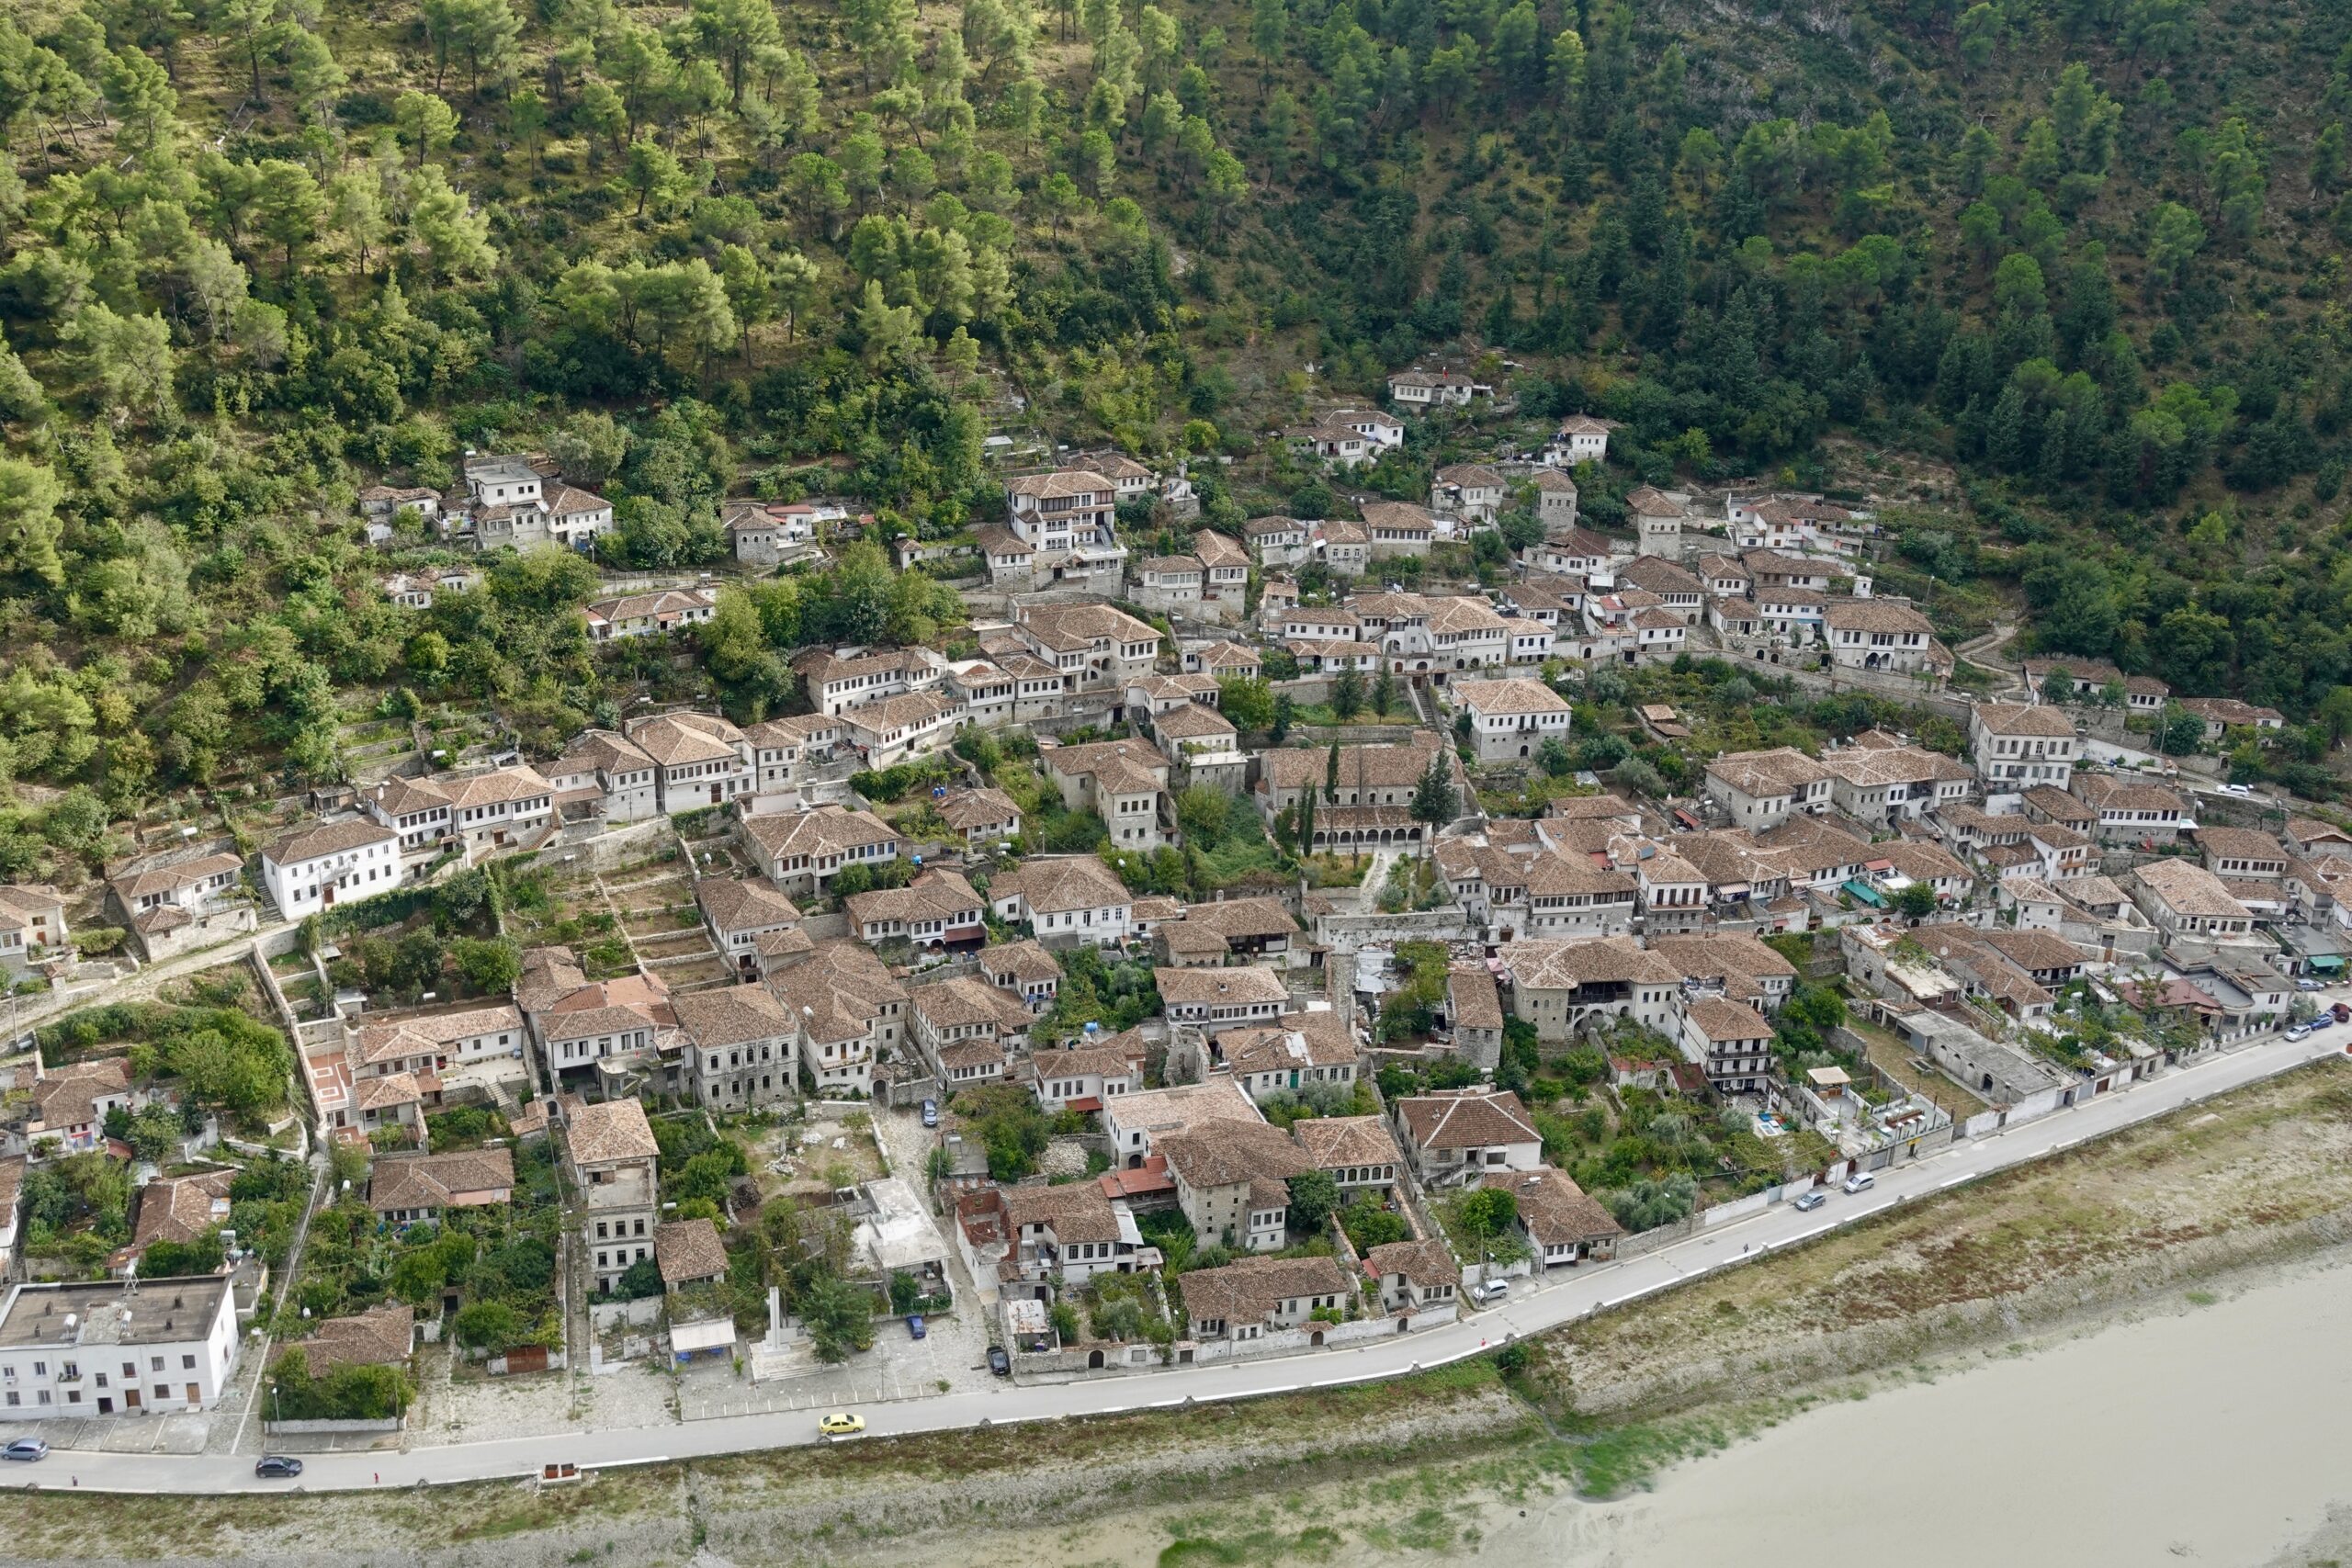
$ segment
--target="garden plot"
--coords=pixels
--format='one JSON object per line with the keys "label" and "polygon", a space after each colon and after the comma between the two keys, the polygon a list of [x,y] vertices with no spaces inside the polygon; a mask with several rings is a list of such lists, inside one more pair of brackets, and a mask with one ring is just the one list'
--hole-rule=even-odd
{"label": "garden plot", "polygon": [[888,1166],[875,1137],[870,1115],[862,1110],[830,1115],[815,1114],[809,1121],[752,1132],[751,1165],[763,1192],[806,1196],[859,1184],[888,1175]]}

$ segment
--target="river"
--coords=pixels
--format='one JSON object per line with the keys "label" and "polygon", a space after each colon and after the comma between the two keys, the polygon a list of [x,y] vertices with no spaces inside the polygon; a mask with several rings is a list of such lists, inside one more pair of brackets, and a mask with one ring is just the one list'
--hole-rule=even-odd
{"label": "river", "polygon": [[1495,1568],[1675,1568],[1736,1562],[1743,1568],[1819,1568],[1823,1562],[1883,1562],[1900,1568],[2064,1568],[2169,1562],[2299,1566],[2332,1560],[2352,1543],[2352,1267],[2315,1268],[2208,1304],[2129,1323],[1810,1411],[1713,1456],[1674,1467],[1647,1493],[1606,1505],[1563,1497],[1494,1515],[1472,1557]]}

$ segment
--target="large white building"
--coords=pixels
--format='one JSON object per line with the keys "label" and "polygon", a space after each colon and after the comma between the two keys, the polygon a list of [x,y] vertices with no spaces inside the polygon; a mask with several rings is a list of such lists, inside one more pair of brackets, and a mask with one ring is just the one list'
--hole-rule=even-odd
{"label": "large white building", "polygon": [[1832,660],[1841,668],[1912,674],[1929,671],[1934,649],[1932,629],[1925,617],[1907,606],[1872,598],[1832,600],[1824,614],[1825,634]]}
{"label": "large white building", "polygon": [[20,1420],[213,1408],[233,1379],[239,1347],[233,1291],[227,1276],[88,1283],[14,1285],[0,1311],[0,1418]]}
{"label": "large white building", "polygon": [[1470,716],[1473,743],[1481,762],[1532,758],[1546,739],[1566,741],[1570,729],[1571,705],[1543,682],[1523,677],[1496,681],[1477,680],[1456,681],[1452,687],[1455,702]]}
{"label": "large white building", "polygon": [[2063,791],[2070,786],[2078,743],[2073,721],[2054,705],[1978,704],[1971,713],[1969,732],[1976,770],[1988,793],[2018,793],[2036,784],[2049,784]]}
{"label": "large white building", "polygon": [[1832,774],[1817,761],[1791,747],[1721,755],[1708,763],[1704,773],[1706,796],[1723,807],[1736,826],[1754,833],[1776,827],[1793,814],[1819,815],[1832,803]]}
{"label": "large white building", "polygon": [[270,897],[286,918],[294,921],[334,906],[392,889],[401,880],[400,836],[396,830],[372,819],[357,817],[309,825],[283,835],[264,849],[261,855],[262,880]]}
{"label": "large white building", "polygon": [[1121,691],[1135,678],[1152,672],[1162,637],[1155,628],[1106,604],[1017,604],[1014,632],[1037,658],[1063,674],[1069,691],[1107,690]]}
{"label": "large white building", "polygon": [[1050,947],[1065,947],[1084,943],[1110,949],[1124,944],[1133,925],[1133,898],[1118,877],[1097,856],[1033,857],[996,878],[989,887],[991,908],[1007,922],[1029,921],[1038,938]]}
{"label": "large white building", "polygon": [[614,527],[613,507],[607,499],[549,479],[528,457],[510,455],[468,457],[464,467],[469,493],[466,510],[476,548],[525,547],[551,543],[571,548],[584,548]]}

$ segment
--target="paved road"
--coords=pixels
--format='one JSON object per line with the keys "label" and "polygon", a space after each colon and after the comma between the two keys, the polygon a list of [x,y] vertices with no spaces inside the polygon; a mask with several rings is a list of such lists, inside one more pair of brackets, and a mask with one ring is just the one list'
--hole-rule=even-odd
{"label": "paved road", "polygon": [[[1265,1395],[1391,1377],[1473,1355],[1518,1335],[1532,1334],[1804,1240],[1897,1205],[2346,1050],[2346,1032],[2338,1028],[2294,1043],[2276,1035],[2014,1129],[1881,1174],[1872,1192],[1837,1197],[1809,1215],[1784,1204],[1637,1258],[1585,1269],[1451,1325],[1349,1349],[1035,1387],[999,1383],[986,1390],[865,1409],[870,1435],[892,1436]],[[817,1441],[809,1413],[784,1413],[716,1418],[672,1427],[587,1432],[445,1446],[401,1453],[306,1455],[308,1489],[360,1489],[525,1476],[550,1459],[607,1467],[793,1446]],[[188,1494],[283,1489],[253,1478],[250,1457],[126,1455],[59,1451],[37,1465],[0,1465],[0,1484]]]}

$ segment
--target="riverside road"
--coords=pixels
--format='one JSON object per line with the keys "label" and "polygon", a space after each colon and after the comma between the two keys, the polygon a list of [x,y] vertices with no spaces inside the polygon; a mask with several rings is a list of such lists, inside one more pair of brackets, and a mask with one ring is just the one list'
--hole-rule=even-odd
{"label": "riverside road", "polygon": [[[2327,1030],[2299,1043],[2273,1034],[2176,1069],[2163,1077],[1877,1175],[1876,1188],[1859,1195],[1836,1194],[1810,1214],[1784,1203],[1634,1259],[1580,1268],[1454,1324],[1353,1348],[1040,1386],[1012,1385],[865,1408],[868,1439],[1272,1395],[1389,1378],[1459,1359],[1770,1253],[1994,1172],[2060,1152],[2090,1139],[2345,1051],[2346,1030]],[[803,1412],[724,1417],[661,1427],[591,1431],[382,1452],[307,1454],[301,1490],[359,1490],[536,1476],[548,1461],[594,1469],[792,1447],[819,1441],[814,1414]],[[59,1450],[39,1464],[0,1464],[0,1485],[198,1495],[288,1489],[254,1476],[252,1455],[168,1456]]]}

